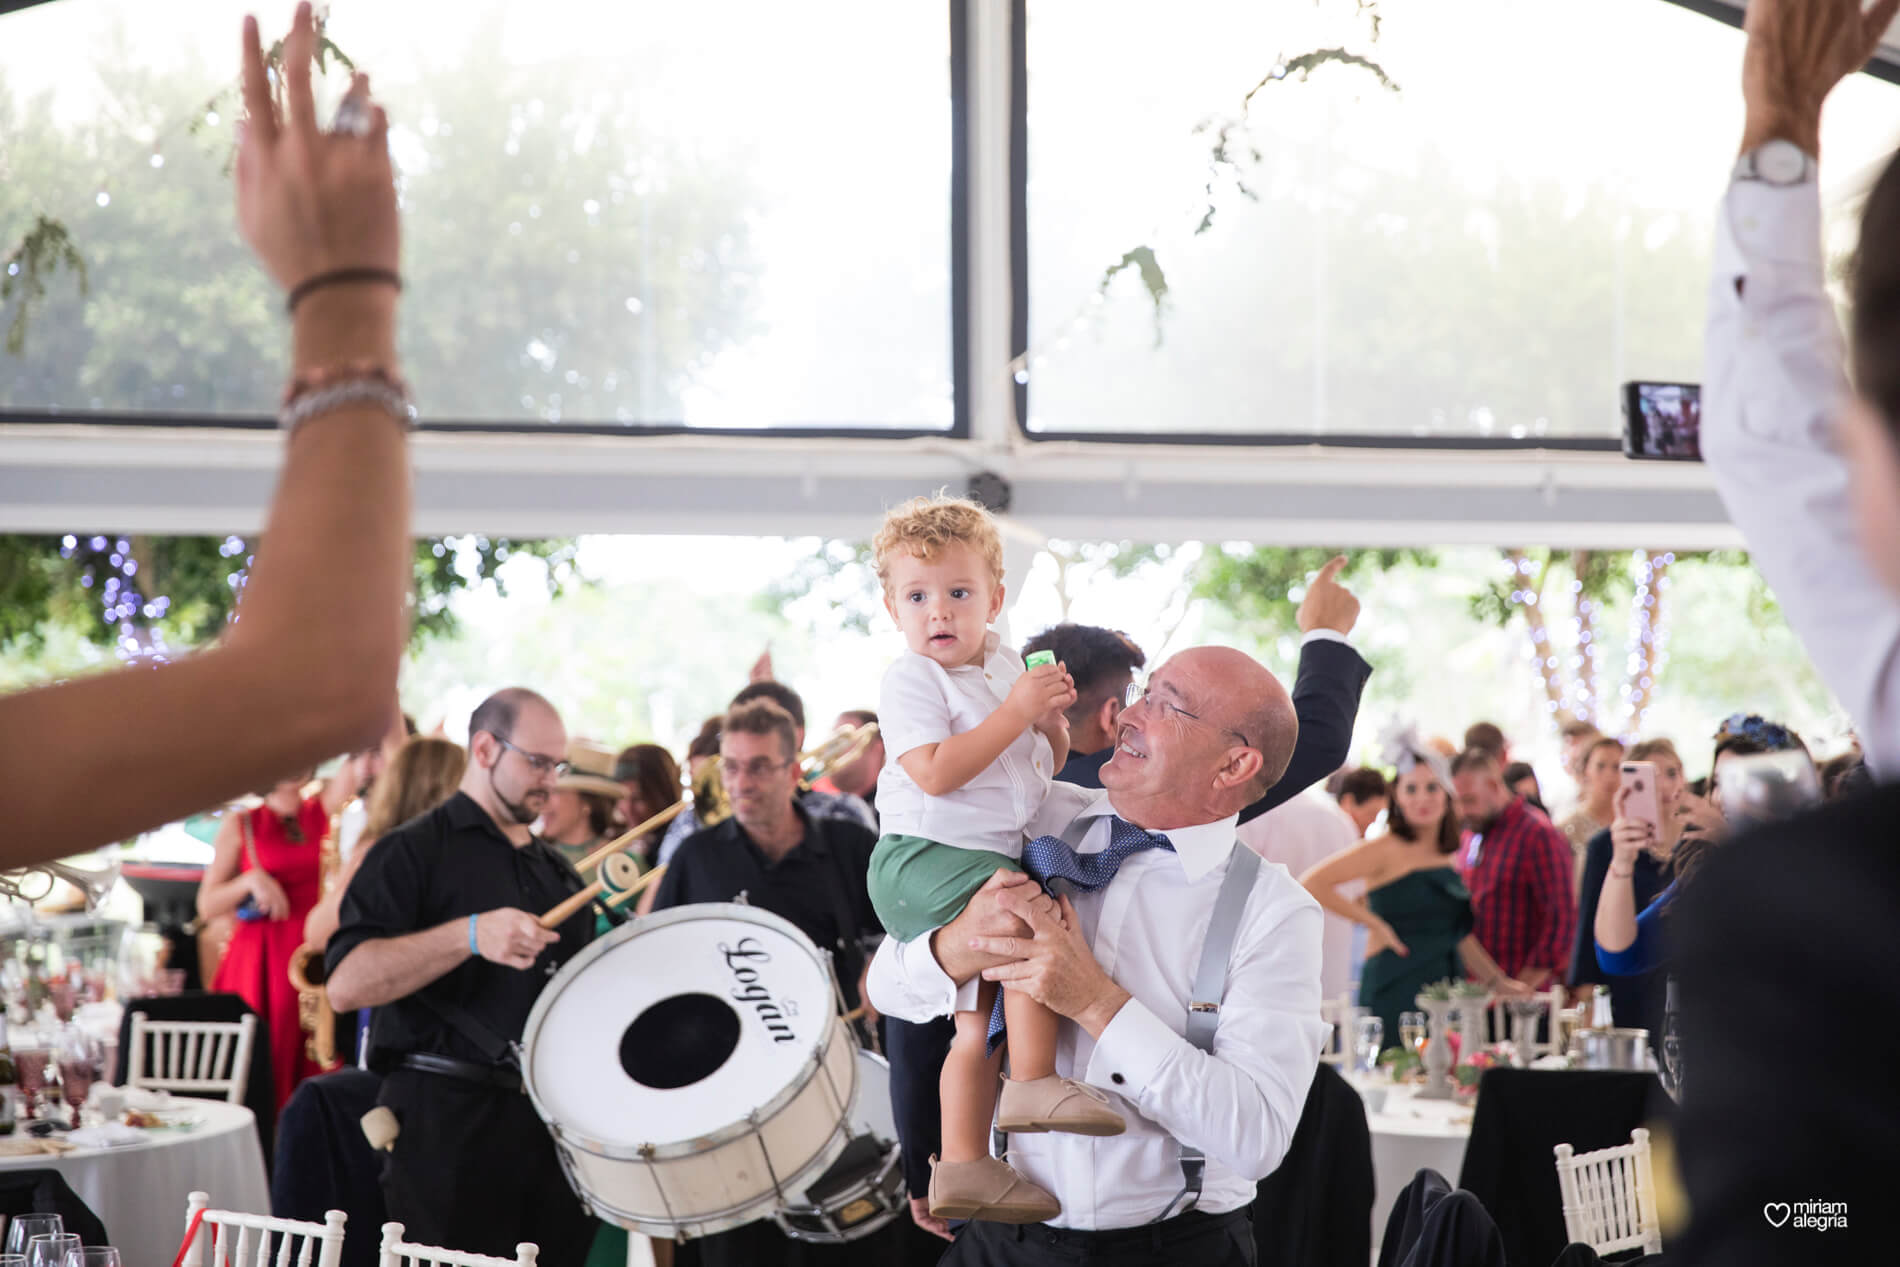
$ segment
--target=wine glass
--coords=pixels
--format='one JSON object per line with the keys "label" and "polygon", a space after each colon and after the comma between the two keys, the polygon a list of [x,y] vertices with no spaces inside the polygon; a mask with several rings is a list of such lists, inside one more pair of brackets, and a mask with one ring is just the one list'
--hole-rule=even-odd
{"label": "wine glass", "polygon": [[80,1026],[69,1024],[61,1032],[56,1052],[65,1100],[72,1110],[72,1123],[76,1128],[80,1123],[80,1112],[91,1086],[100,1075],[103,1058],[103,1046]]}
{"label": "wine glass", "polygon": [[60,1267],[123,1267],[120,1253],[117,1249],[109,1247],[85,1247],[77,1249],[68,1250]]}
{"label": "wine glass", "polygon": [[1362,1016],[1355,1021],[1355,1050],[1358,1071],[1368,1075],[1376,1072],[1378,1057],[1383,1046],[1383,1020],[1376,1016]]}
{"label": "wine glass", "polygon": [[27,1259],[28,1267],[63,1267],[68,1254],[82,1250],[81,1238],[76,1234],[62,1232],[49,1235],[36,1235],[28,1242]]}
{"label": "wine glass", "polygon": [[9,1222],[5,1244],[5,1253],[25,1256],[29,1242],[35,1236],[64,1233],[63,1218],[56,1214],[24,1214],[13,1217]]}
{"label": "wine glass", "polygon": [[0,1267],[28,1267],[28,1261],[26,1255],[22,1253],[0,1253]]}
{"label": "wine glass", "polygon": [[42,1046],[23,1046],[14,1050],[14,1055],[19,1084],[21,1116],[27,1120],[34,1120],[38,1115],[42,1091],[45,1086],[51,1052]]}
{"label": "wine glass", "polygon": [[1404,1048],[1422,1058],[1424,1045],[1426,1040],[1426,1016],[1423,1012],[1411,1011],[1402,1013],[1400,1017],[1401,1038]]}

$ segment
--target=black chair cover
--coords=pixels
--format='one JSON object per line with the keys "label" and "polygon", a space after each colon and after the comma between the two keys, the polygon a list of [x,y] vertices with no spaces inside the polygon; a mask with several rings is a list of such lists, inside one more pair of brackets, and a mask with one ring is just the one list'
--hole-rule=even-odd
{"label": "black chair cover", "polygon": [[1377,1267],[1505,1267],[1503,1244],[1497,1227],[1478,1200],[1470,1192],[1452,1190],[1443,1176],[1428,1168],[1420,1170],[1399,1195],[1387,1220]]}
{"label": "black chair cover", "polygon": [[1370,1222],[1374,1196],[1374,1177],[1369,1130],[1361,1097],[1331,1065],[1321,1064],[1311,1085],[1300,1120],[1282,1165],[1258,1186],[1253,1209],[1253,1226],[1259,1267],[1363,1267],[1371,1259]]}
{"label": "black chair cover", "polygon": [[86,1246],[109,1246],[111,1242],[102,1221],[70,1187],[58,1171],[48,1168],[29,1169],[0,1171],[0,1213],[9,1218],[26,1214],[56,1214],[62,1217],[66,1231],[80,1236]]}
{"label": "black chair cover", "polygon": [[271,1180],[271,1213],[277,1217],[321,1222],[330,1208],[346,1211],[349,1229],[365,1232],[344,1239],[342,1267],[376,1267],[380,1255],[377,1231],[388,1218],[379,1181],[383,1155],[370,1147],[360,1127],[360,1118],[374,1107],[382,1079],[369,1071],[347,1068],[305,1080],[294,1092],[278,1121],[275,1165]]}
{"label": "black chair cover", "polygon": [[[124,1086],[130,1067],[131,1024],[133,1012],[142,1012],[151,1020],[177,1021],[234,1022],[246,1015],[255,1015],[237,994],[190,992],[178,995],[140,997],[127,1002],[119,1036],[119,1055],[115,1084]],[[272,1162],[276,1112],[274,1084],[271,1067],[271,1043],[267,1018],[257,1016],[244,1105],[253,1111],[266,1164]]]}
{"label": "black chair cover", "polygon": [[1580,1153],[1628,1143],[1632,1129],[1658,1121],[1673,1121],[1674,1104],[1653,1073],[1492,1069],[1482,1077],[1471,1136],[1458,1185],[1478,1198],[1502,1232],[1506,1257],[1513,1264],[1550,1264],[1569,1242],[1563,1222],[1561,1193],[1555,1172],[1554,1147],[1568,1142]]}

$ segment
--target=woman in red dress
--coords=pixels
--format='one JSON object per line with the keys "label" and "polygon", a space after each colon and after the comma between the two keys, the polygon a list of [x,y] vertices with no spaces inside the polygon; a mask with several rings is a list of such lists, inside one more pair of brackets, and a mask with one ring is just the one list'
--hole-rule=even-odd
{"label": "woman in red dress", "polygon": [[302,790],[312,776],[308,772],[276,784],[258,807],[228,814],[215,841],[215,856],[201,884],[197,905],[201,919],[237,914],[235,929],[210,989],[239,995],[267,1024],[277,1108],[281,1109],[300,1080],[320,1071],[308,1057],[298,1017],[298,996],[288,977],[288,964],[303,939],[304,920],[321,896],[320,854],[331,813],[322,794],[303,799]]}

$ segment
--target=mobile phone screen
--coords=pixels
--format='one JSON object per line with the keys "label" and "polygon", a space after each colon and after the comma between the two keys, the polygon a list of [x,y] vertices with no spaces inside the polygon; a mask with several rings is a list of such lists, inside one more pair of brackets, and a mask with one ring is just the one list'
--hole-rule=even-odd
{"label": "mobile phone screen", "polygon": [[1629,458],[1645,460],[1700,461],[1700,390],[1697,384],[1632,382],[1624,386],[1624,452]]}

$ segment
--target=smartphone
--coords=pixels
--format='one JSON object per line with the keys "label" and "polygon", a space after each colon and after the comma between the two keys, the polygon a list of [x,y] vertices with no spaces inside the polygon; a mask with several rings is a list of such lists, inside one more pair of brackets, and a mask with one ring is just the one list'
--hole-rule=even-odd
{"label": "smartphone", "polygon": [[1623,450],[1628,458],[1644,460],[1700,461],[1700,385],[1680,383],[1630,382],[1623,386],[1623,407],[1624,417]]}
{"label": "smartphone", "polygon": [[1654,763],[1645,761],[1626,761],[1620,765],[1620,780],[1622,788],[1628,792],[1623,804],[1622,817],[1650,823],[1656,841],[1665,840],[1656,788],[1656,768]]}

